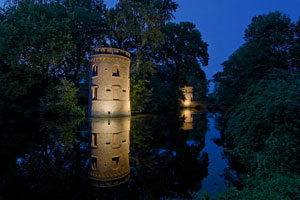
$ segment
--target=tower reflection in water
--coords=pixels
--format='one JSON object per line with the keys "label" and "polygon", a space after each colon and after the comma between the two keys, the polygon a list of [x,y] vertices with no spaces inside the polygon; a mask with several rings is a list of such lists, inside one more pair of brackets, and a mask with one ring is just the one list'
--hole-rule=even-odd
{"label": "tower reflection in water", "polygon": [[128,181],[130,177],[129,151],[130,145],[130,117],[124,117],[120,118],[92,118],[90,122],[91,127],[90,128],[91,132],[90,139],[91,154],[90,161],[89,178],[93,186],[100,187],[111,187],[115,186],[120,185]]}
{"label": "tower reflection in water", "polygon": [[181,112],[180,117],[185,119],[184,120],[182,127],[183,130],[193,130],[194,128],[193,124],[194,118],[193,119],[194,115],[194,112],[196,112],[190,109],[183,109]]}

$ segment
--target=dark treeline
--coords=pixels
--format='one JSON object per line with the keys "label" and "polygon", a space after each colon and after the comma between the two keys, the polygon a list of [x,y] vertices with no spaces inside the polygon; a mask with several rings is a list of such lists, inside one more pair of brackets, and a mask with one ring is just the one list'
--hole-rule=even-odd
{"label": "dark treeline", "polygon": [[182,96],[180,88],[185,85],[193,85],[195,89],[195,95],[198,100],[203,100],[207,92],[207,79],[200,65],[206,66],[208,62],[207,43],[202,40],[201,34],[191,22],[170,23],[178,6],[173,0],[150,0],[144,1],[128,0],[130,1],[120,0],[114,8],[107,9],[102,0],[52,0],[48,1],[28,0],[6,1],[0,13],[0,105],[1,113],[8,111],[20,112],[29,115],[33,113],[49,113],[79,115],[84,115],[83,109],[77,105],[87,105],[88,91],[88,74],[89,66],[88,59],[90,50],[95,47],[112,47],[127,50],[132,54],[131,75],[131,103],[133,112],[153,112],[167,109],[174,110],[179,106],[179,100]]}
{"label": "dark treeline", "polygon": [[234,176],[229,173],[226,175],[235,187],[231,187],[216,199],[300,199],[300,107],[300,56],[300,19],[295,23],[287,16],[279,12],[275,12],[267,14],[256,16],[246,30],[244,35],[245,43],[223,63],[224,70],[213,77],[216,87],[215,95],[216,101],[224,105],[225,114],[219,121],[219,126],[222,130],[223,141],[219,141],[224,145],[225,154],[230,160],[231,168],[238,173]]}

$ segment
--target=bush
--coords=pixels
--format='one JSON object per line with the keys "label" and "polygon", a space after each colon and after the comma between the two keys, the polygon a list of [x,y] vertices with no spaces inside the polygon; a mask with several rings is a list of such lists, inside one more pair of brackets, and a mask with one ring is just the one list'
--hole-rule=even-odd
{"label": "bush", "polygon": [[249,88],[246,94],[243,98],[243,103],[239,104],[233,111],[227,114],[228,122],[224,133],[226,140],[233,144],[234,149],[227,149],[230,153],[239,159],[250,170],[254,170],[257,168],[268,168],[279,169],[282,171],[294,170],[300,172],[300,139],[299,135],[300,131],[300,81],[297,74],[293,74],[288,72],[278,71],[267,78],[261,81]]}
{"label": "bush", "polygon": [[251,199],[260,200],[293,200],[300,199],[300,176],[294,175],[273,174],[272,177],[264,178],[264,174],[258,173],[256,176],[249,178],[245,181],[246,186],[240,191],[232,187],[228,188],[225,192],[212,199],[221,200],[237,200],[235,199],[244,200],[253,200]]}
{"label": "bush", "polygon": [[62,116],[85,116],[85,114],[83,110],[78,106],[77,105],[77,99],[76,95],[79,89],[75,88],[74,83],[65,79],[61,79],[59,85],[55,87],[54,86],[53,84],[49,87],[47,91],[45,96],[41,99],[41,109],[43,113],[52,114]]}

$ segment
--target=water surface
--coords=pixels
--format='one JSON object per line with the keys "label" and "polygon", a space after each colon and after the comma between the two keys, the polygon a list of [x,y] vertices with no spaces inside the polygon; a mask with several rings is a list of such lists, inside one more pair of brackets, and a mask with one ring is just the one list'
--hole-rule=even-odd
{"label": "water surface", "polygon": [[95,118],[87,120],[74,119],[48,120],[43,119],[29,120],[8,120],[1,122],[0,148],[1,156],[1,186],[0,191],[1,199],[14,199],[22,197],[24,199],[39,199],[43,198],[62,199],[164,199],[168,198],[179,199],[183,198],[190,199],[193,195],[198,194],[205,189],[212,195],[225,190],[224,179],[222,175],[227,166],[226,162],[222,157],[222,148],[217,146],[212,140],[220,136],[214,125],[214,114],[192,110],[184,110],[177,114],[146,115],[120,118]]}

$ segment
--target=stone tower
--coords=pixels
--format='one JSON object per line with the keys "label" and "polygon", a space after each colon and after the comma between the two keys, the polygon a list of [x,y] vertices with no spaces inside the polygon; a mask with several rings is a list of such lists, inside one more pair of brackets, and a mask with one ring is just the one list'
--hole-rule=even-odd
{"label": "stone tower", "polygon": [[88,173],[93,186],[100,187],[111,187],[119,185],[128,181],[130,177],[130,166],[129,162],[130,142],[129,134],[130,130],[130,117],[124,117],[120,118],[91,118],[91,133],[90,140],[91,150],[90,165],[90,169]]}
{"label": "stone tower", "polygon": [[96,48],[91,52],[90,59],[90,81],[89,110],[89,116],[96,117],[105,117],[128,116],[131,114],[130,107],[130,53],[119,49],[109,48]]}
{"label": "stone tower", "polygon": [[192,105],[193,100],[194,102],[193,97],[193,87],[191,86],[186,86],[182,88],[182,91],[185,98],[185,100],[181,102],[183,107],[191,107]]}

